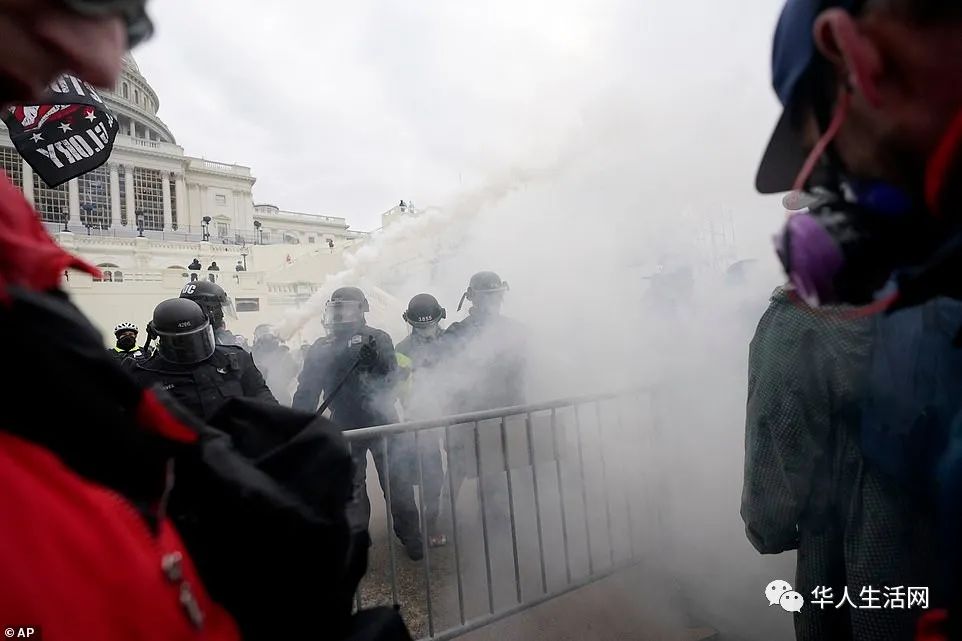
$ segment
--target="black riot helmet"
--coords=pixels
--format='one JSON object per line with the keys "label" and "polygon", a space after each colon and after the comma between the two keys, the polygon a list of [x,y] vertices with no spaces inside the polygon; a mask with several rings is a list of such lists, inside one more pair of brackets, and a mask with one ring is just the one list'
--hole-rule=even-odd
{"label": "black riot helmet", "polygon": [[410,325],[415,336],[424,340],[432,340],[437,338],[441,332],[439,322],[446,317],[446,310],[439,303],[435,297],[429,294],[418,294],[411,299],[407,309],[402,315],[403,319]]}
{"label": "black riot helmet", "polygon": [[326,303],[323,320],[323,324],[328,331],[334,333],[351,331],[363,324],[365,320],[364,314],[370,310],[369,304],[362,290],[356,287],[343,287],[334,291],[330,300]]}
{"label": "black riot helmet", "polygon": [[186,284],[183,288],[179,297],[191,300],[200,305],[216,330],[225,325],[224,319],[225,315],[233,319],[237,318],[231,301],[224,289],[214,283],[207,281],[196,281]]}
{"label": "black riot helmet", "polygon": [[402,315],[403,319],[413,327],[424,327],[436,324],[446,317],[446,310],[441,306],[436,298],[429,294],[423,293],[415,296],[410,300],[407,310]]}
{"label": "black riot helmet", "polygon": [[510,290],[507,282],[502,280],[497,273],[489,271],[484,271],[474,274],[470,279],[468,288],[459,302],[458,311],[462,308],[465,298],[478,307],[488,307],[494,305],[500,305],[505,292]]}
{"label": "black riot helmet", "polygon": [[155,308],[153,315],[152,328],[159,338],[158,350],[162,357],[171,362],[181,364],[196,364],[208,359],[214,354],[216,344],[212,325],[203,309],[197,303],[185,298],[176,298],[164,301]]}

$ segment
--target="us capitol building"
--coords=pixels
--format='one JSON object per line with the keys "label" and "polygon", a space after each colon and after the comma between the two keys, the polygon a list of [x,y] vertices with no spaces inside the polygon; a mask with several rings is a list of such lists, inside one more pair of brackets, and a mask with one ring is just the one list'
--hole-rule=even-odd
{"label": "us capitol building", "polygon": [[[230,329],[249,337],[255,325],[274,320],[309,297],[326,275],[343,268],[343,250],[364,241],[369,234],[352,230],[343,218],[286,211],[272,204],[255,204],[252,191],[256,180],[249,167],[187,156],[165,123],[158,116],[159,98],[129,54],[117,87],[102,94],[120,127],[108,164],[56,188],[46,185],[18,155],[5,131],[0,136],[0,166],[36,208],[50,234],[64,247],[101,268],[104,278],[96,280],[85,274],[70,273],[65,286],[79,306],[92,318],[112,344],[111,328],[122,320],[138,323],[142,333],[156,303],[176,295],[190,278],[214,279],[233,297],[240,316]],[[203,265],[202,272],[186,270],[195,258]],[[220,271],[206,271],[215,261]]]}

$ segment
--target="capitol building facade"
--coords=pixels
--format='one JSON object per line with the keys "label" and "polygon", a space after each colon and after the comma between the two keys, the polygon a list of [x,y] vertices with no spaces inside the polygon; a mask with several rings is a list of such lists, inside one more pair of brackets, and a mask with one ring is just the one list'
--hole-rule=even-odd
{"label": "capitol building facade", "polygon": [[[166,124],[158,117],[159,99],[132,57],[127,56],[118,86],[101,94],[121,127],[108,163],[57,188],[45,184],[18,155],[5,131],[0,138],[0,166],[36,209],[48,231],[64,247],[101,268],[104,278],[93,279],[83,274],[71,274],[66,286],[76,301],[112,341],[109,330],[120,321],[135,321],[143,328],[157,302],[176,295],[184,282],[195,277],[214,279],[234,297],[238,308],[259,313],[238,320],[238,332],[250,333],[257,322],[272,322],[311,295],[329,272],[340,269],[343,250],[363,242],[369,234],[351,230],[344,218],[286,211],[274,204],[255,204],[252,190],[256,180],[249,167],[187,156]],[[195,258],[204,266],[201,272],[188,272],[187,268]],[[207,271],[215,262],[218,269]]]}

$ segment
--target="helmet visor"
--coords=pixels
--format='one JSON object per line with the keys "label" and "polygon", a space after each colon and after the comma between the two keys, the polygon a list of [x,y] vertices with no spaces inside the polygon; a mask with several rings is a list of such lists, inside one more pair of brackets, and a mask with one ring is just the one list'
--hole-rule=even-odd
{"label": "helmet visor", "polygon": [[323,319],[323,325],[328,328],[333,328],[354,325],[362,322],[364,318],[360,301],[342,300],[336,300],[326,303]]}
{"label": "helmet visor", "polygon": [[238,319],[237,311],[234,305],[233,299],[228,296],[223,300],[221,301],[221,305],[224,316],[231,319],[236,320]]}
{"label": "helmet visor", "polygon": [[499,309],[503,302],[506,289],[502,289],[480,290],[473,291],[470,300],[474,306],[484,310],[489,309]]}
{"label": "helmet visor", "polygon": [[171,362],[181,364],[194,364],[204,361],[214,354],[216,344],[213,329],[210,323],[206,323],[201,327],[185,333],[177,333],[157,332],[159,337],[158,349],[162,357]]}

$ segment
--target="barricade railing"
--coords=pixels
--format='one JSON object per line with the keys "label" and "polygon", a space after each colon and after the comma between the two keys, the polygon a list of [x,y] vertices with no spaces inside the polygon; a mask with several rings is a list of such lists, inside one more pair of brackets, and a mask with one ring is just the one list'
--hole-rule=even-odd
{"label": "barricade railing", "polygon": [[[368,572],[356,596],[357,607],[398,604],[417,639],[450,639],[586,585],[639,562],[637,539],[642,491],[639,466],[646,456],[644,444],[655,424],[653,391],[648,388],[594,395],[346,431],[356,461],[372,453],[383,492],[383,508],[371,509],[370,526],[373,541]],[[422,561],[409,561],[394,533],[397,522],[400,536],[410,533],[413,510],[420,525]],[[448,539],[445,547],[431,547],[429,535],[444,534]],[[376,492],[369,492],[371,504],[381,502]]]}

